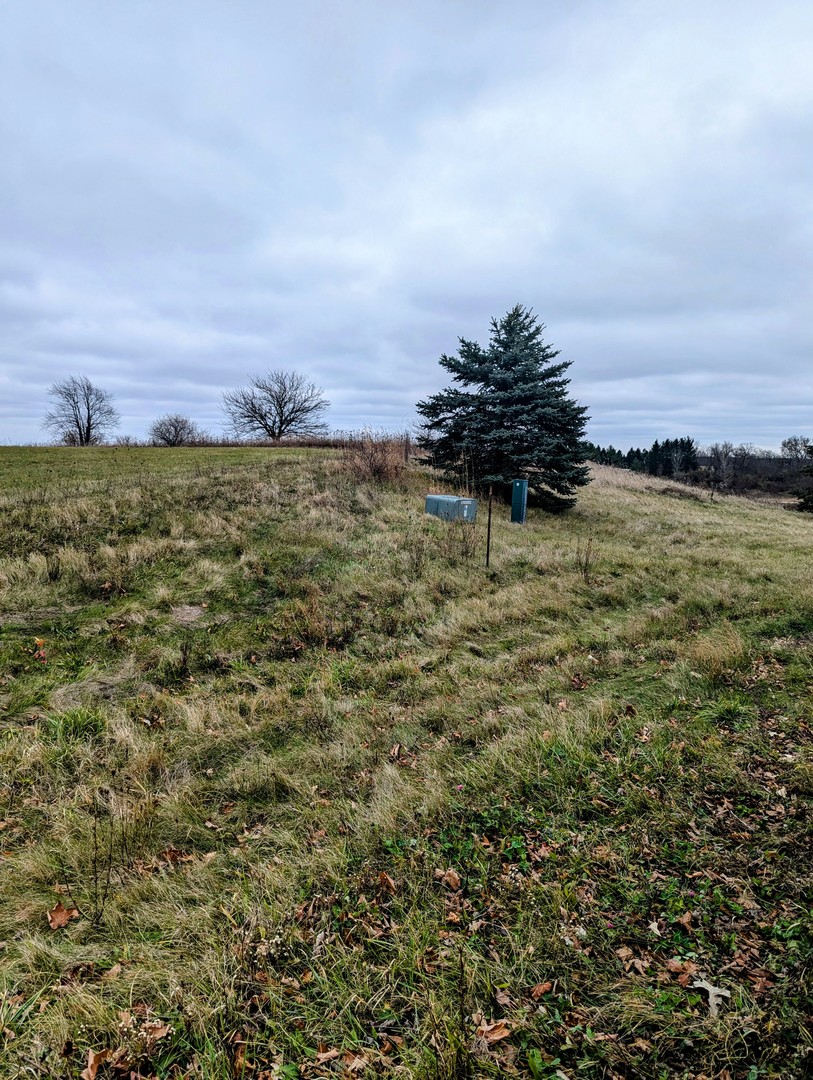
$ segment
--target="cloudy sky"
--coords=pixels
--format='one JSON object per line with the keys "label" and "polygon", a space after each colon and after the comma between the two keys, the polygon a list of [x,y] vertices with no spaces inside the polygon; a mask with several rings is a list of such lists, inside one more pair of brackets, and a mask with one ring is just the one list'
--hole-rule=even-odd
{"label": "cloudy sky", "polygon": [[273,366],[301,370],[326,389],[332,427],[402,427],[415,419],[414,403],[447,383],[437,357],[455,350],[459,335],[486,342],[489,320],[518,302],[534,309],[570,367],[573,394],[591,410],[590,438],[624,447],[682,434],[776,447],[787,434],[813,434],[813,4],[808,0],[488,0],[343,0],[0,0],[0,443],[39,441],[48,385],[67,374],[85,374],[112,392],[123,415],[122,432],[140,436],[160,412],[183,411],[214,432],[221,429],[220,394]]}

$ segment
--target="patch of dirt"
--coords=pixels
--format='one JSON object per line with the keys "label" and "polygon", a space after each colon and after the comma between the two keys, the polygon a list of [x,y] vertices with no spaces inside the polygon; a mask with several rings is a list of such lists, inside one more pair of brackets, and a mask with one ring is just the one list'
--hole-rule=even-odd
{"label": "patch of dirt", "polygon": [[171,613],[174,620],[182,625],[190,625],[195,622],[205,614],[206,609],[201,606],[195,605],[180,605],[171,607]]}
{"label": "patch of dirt", "polygon": [[704,502],[705,500],[702,493],[687,487],[669,486],[665,486],[659,489],[659,493],[670,497],[698,502]]}
{"label": "patch of dirt", "polygon": [[133,658],[129,658],[124,664],[112,671],[91,676],[85,679],[58,687],[52,694],[50,703],[52,708],[62,710],[79,706],[96,704],[100,701],[114,701],[119,695],[120,688],[126,684],[128,696],[133,696],[139,692],[141,688],[133,688],[131,682],[138,674]]}
{"label": "patch of dirt", "polygon": [[21,612],[0,612],[0,626],[11,626],[15,625],[27,628],[38,628],[45,622],[65,616],[79,610],[82,605],[65,605],[60,607],[39,608]]}

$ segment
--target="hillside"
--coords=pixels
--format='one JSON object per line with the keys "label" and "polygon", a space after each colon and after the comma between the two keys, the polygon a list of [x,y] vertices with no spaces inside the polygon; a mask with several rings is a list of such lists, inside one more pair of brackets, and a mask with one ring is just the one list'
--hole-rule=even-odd
{"label": "hillside", "polygon": [[449,526],[422,515],[429,477],[411,472],[397,490],[356,483],[332,452],[242,449],[88,450],[0,448],[1,989],[0,1075],[12,1077],[415,1077],[803,1077],[813,1066],[810,820],[813,797],[813,521],[808,517],[598,466],[575,511],[557,518],[532,512],[524,528],[496,512],[491,570],[483,568],[484,526]]}

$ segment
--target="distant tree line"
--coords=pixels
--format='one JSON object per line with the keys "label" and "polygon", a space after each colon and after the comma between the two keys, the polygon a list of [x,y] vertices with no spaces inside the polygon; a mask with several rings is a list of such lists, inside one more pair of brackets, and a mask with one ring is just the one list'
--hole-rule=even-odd
{"label": "distant tree line", "polygon": [[698,467],[698,448],[694,440],[688,437],[673,439],[655,440],[649,448],[631,448],[625,452],[610,446],[603,448],[590,442],[585,443],[588,458],[594,462],[658,476],[675,477],[694,472]]}
{"label": "distant tree line", "polygon": [[812,501],[813,477],[813,443],[805,436],[796,435],[783,439],[779,453],[747,443],[736,445],[729,441],[716,442],[700,448],[694,439],[687,437],[654,441],[650,448],[631,448],[625,451],[588,442],[586,446],[589,459],[599,464],[609,465],[655,476],[669,477],[723,491],[739,492],[760,490],[765,492],[786,493],[795,491],[803,500]]}

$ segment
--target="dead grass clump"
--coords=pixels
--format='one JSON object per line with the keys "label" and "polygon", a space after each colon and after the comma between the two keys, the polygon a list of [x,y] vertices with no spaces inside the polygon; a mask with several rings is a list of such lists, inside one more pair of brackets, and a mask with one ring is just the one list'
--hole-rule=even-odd
{"label": "dead grass clump", "polygon": [[724,623],[712,630],[695,638],[684,650],[685,659],[703,674],[712,679],[717,679],[727,671],[740,665],[745,655],[745,643],[739,630],[729,623]]}
{"label": "dead grass clump", "polygon": [[18,557],[0,561],[0,592],[21,585],[38,585],[46,584],[50,577],[48,558],[39,552],[33,552],[25,557]]}
{"label": "dead grass clump", "polygon": [[219,786],[220,792],[225,799],[232,800],[249,808],[253,807],[259,810],[277,803],[290,800],[302,794],[300,784],[294,776],[274,759],[262,754],[252,754],[232,768]]}

